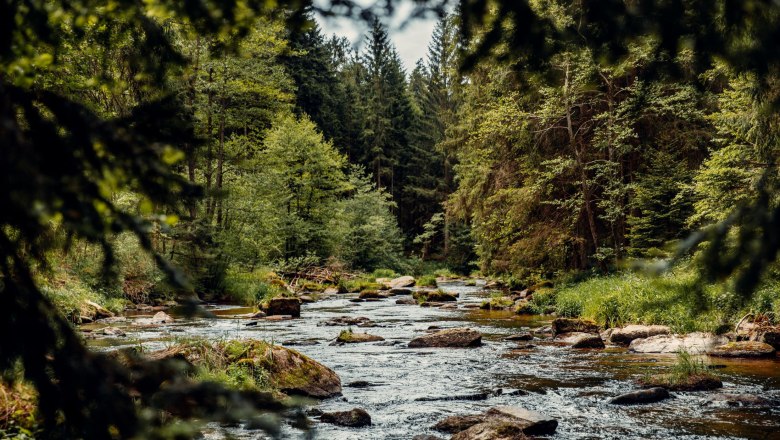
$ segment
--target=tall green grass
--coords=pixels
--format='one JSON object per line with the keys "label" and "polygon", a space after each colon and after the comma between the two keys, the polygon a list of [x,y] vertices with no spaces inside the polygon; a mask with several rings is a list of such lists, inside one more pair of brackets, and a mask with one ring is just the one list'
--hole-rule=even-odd
{"label": "tall green grass", "polygon": [[581,316],[593,320],[606,327],[615,327],[636,323],[669,325],[676,332],[707,331],[716,331],[729,321],[725,305],[728,300],[723,287],[710,285],[703,286],[697,282],[697,274],[692,267],[682,267],[661,276],[653,276],[630,272],[621,273],[593,278],[558,289],[554,300],[559,313],[566,316]]}

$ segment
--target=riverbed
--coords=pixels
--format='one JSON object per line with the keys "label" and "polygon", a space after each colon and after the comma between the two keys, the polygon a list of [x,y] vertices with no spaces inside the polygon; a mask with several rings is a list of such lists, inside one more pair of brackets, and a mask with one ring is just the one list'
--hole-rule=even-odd
{"label": "riverbed", "polygon": [[[606,403],[610,397],[636,389],[635,380],[649,373],[661,371],[674,361],[674,355],[631,354],[626,349],[613,347],[602,350],[579,350],[544,339],[531,340],[532,348],[519,348],[528,343],[504,341],[505,336],[546,326],[553,317],[516,315],[510,312],[466,308],[482,302],[489,294],[480,286],[467,286],[460,282],[441,284],[443,290],[459,293],[457,310],[395,304],[397,297],[371,302],[350,302],[356,295],[341,295],[302,306],[302,318],[280,321],[260,320],[257,326],[246,326],[247,320],[230,317],[249,310],[223,305],[209,307],[219,318],[182,320],[172,325],[141,329],[126,326],[127,337],[92,340],[90,344],[98,350],[141,345],[150,350],[165,348],[181,338],[203,337],[211,340],[257,338],[293,348],[331,368],[340,376],[344,385],[357,381],[368,381],[372,385],[362,388],[344,387],[343,396],[321,401],[317,407],[326,412],[362,407],[371,415],[373,426],[364,428],[346,428],[322,424],[316,425],[315,439],[409,439],[421,433],[448,437],[429,428],[445,416],[479,413],[498,405],[514,405],[544,413],[560,421],[554,439],[780,439],[780,406],[732,407],[710,400],[717,393],[757,395],[780,402],[780,360],[710,360],[724,384],[722,391],[674,393],[675,398],[648,405],[618,406]],[[430,326],[471,328],[483,332],[483,347],[462,349],[436,348],[410,349],[405,346],[413,337],[423,335]],[[382,336],[386,341],[374,343],[330,345],[344,327],[322,326],[322,321],[341,316],[363,316],[378,324],[374,327],[354,330]],[[231,427],[229,434],[239,438],[257,438],[259,433]],[[210,427],[207,432],[209,438],[223,438],[222,428]],[[485,391],[492,396],[482,400],[466,400]],[[291,438],[303,438],[302,434],[291,429],[285,433]]]}

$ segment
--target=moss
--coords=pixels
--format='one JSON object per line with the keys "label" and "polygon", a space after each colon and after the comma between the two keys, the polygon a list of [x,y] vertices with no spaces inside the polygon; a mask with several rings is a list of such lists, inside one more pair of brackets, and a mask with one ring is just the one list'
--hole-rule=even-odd
{"label": "moss", "polygon": [[482,302],[481,307],[482,309],[497,310],[501,310],[509,308],[513,306],[514,302],[511,298],[503,296],[500,293],[496,293],[492,295],[491,294],[491,298]]}
{"label": "moss", "polygon": [[322,292],[328,287],[325,285],[320,283],[312,282],[305,282],[301,287],[304,291],[313,292]]}
{"label": "moss", "polygon": [[472,279],[469,279],[465,281],[465,286],[476,286],[476,280]]}

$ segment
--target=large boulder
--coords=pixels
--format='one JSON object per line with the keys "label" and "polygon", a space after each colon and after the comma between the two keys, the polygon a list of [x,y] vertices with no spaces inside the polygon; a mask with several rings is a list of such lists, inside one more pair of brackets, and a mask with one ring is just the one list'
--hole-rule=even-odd
{"label": "large boulder", "polygon": [[390,280],[389,284],[391,289],[411,287],[415,285],[415,281],[414,277],[410,276],[403,276]]}
{"label": "large boulder", "polygon": [[114,313],[108,310],[102,306],[92,301],[88,300],[80,307],[80,312],[82,319],[90,321],[95,320],[113,317],[115,316]]}
{"label": "large boulder", "polygon": [[600,329],[595,322],[578,319],[566,318],[558,318],[553,320],[551,324],[553,332],[553,336],[566,333],[572,333],[574,332],[598,334]]}
{"label": "large boulder", "polygon": [[268,315],[288,315],[296,318],[300,317],[301,301],[297,298],[278,297],[270,299],[268,302],[261,305],[261,309]]}
{"label": "large boulder", "polygon": [[144,356],[151,360],[158,360],[175,358],[184,360],[195,366],[208,366],[212,368],[216,365],[227,367],[234,365],[246,365],[256,369],[265,371],[270,382],[274,387],[287,394],[318,398],[326,398],[340,395],[342,391],[341,380],[333,370],[294,350],[270,344],[263,340],[242,340],[220,341],[213,344],[179,344],[160,351],[152,352]]}
{"label": "large boulder", "polygon": [[659,335],[666,335],[670,334],[670,327],[659,325],[629,325],[625,327],[613,329],[609,336],[608,342],[617,345],[629,345],[634,339],[647,338]]}
{"label": "large boulder", "polygon": [[392,288],[388,291],[391,296],[402,295],[410,295],[412,294],[412,290],[408,288]]}
{"label": "large boulder", "polygon": [[647,338],[635,339],[629,345],[629,350],[638,353],[674,353],[684,350],[691,354],[703,354],[711,352],[716,347],[726,343],[730,340],[725,336],[714,335],[710,333],[697,332],[684,335],[658,335]]}
{"label": "large boulder", "polygon": [[320,422],[349,427],[359,427],[370,426],[372,423],[370,415],[365,410],[358,408],[354,408],[349,411],[344,411],[327,413],[323,413],[320,417]]}
{"label": "large boulder", "polygon": [[288,394],[300,395],[318,398],[325,398],[342,394],[341,381],[338,375],[331,369],[308,357],[294,350],[280,346],[268,345],[263,351],[264,358],[259,359],[255,356],[251,361],[265,367],[269,373],[270,379],[275,387]]}
{"label": "large boulder", "polygon": [[746,358],[751,358],[774,357],[776,352],[775,348],[767,343],[755,341],[738,341],[736,342],[730,342],[714,348],[710,353],[711,356],[723,357]]}
{"label": "large boulder", "polygon": [[482,344],[481,339],[483,335],[479,332],[465,328],[454,328],[439,331],[434,333],[418,337],[409,342],[408,346],[412,348],[431,347],[449,347],[453,348],[476,347]]}
{"label": "large boulder", "polygon": [[667,389],[660,387],[639,390],[620,395],[610,399],[609,403],[614,404],[619,404],[623,405],[628,404],[644,404],[657,402],[669,398],[670,395]]}

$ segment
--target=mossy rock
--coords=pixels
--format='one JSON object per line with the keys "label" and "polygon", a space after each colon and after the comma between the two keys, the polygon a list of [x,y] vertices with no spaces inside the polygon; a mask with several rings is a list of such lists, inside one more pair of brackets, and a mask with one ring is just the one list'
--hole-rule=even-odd
{"label": "mossy rock", "polygon": [[412,293],[413,298],[419,302],[425,301],[428,302],[446,302],[457,301],[457,296],[451,293],[445,292],[442,290],[422,290]]}
{"label": "mossy rock", "polygon": [[735,342],[730,342],[715,348],[709,355],[720,357],[753,358],[774,357],[776,352],[775,348],[767,343],[755,341],[739,341]]}
{"label": "mossy rock", "polygon": [[385,340],[382,336],[373,335],[365,333],[359,333],[353,332],[349,330],[346,330],[341,332],[337,338],[337,342],[350,343],[359,343],[370,342],[383,341]]}
{"label": "mossy rock", "polygon": [[698,374],[682,377],[672,374],[663,374],[655,375],[639,381],[640,385],[645,388],[655,388],[657,387],[664,388],[670,391],[704,391],[718,389],[723,387],[723,383],[715,375],[705,373],[703,374]]}
{"label": "mossy rock", "polygon": [[298,352],[284,347],[273,345],[261,340],[234,340],[212,343],[205,341],[191,342],[148,354],[146,358],[155,359],[183,358],[195,367],[226,370],[233,366],[242,366],[260,369],[265,372],[273,388],[285,393],[317,398],[326,398],[341,394],[341,380],[333,370]]}
{"label": "mossy rock", "polygon": [[358,297],[361,299],[382,299],[387,297],[386,295],[382,294],[377,290],[370,290],[366,289],[368,290],[362,290],[359,295]]}

